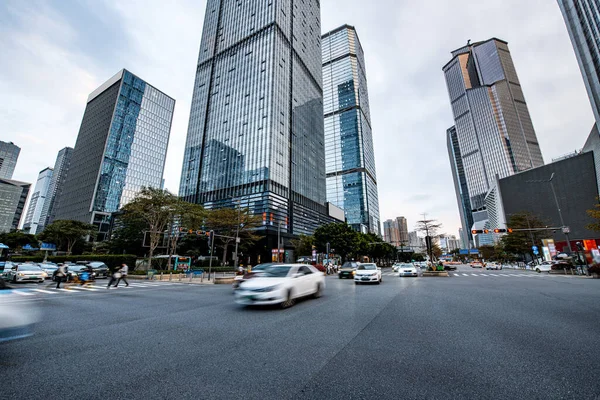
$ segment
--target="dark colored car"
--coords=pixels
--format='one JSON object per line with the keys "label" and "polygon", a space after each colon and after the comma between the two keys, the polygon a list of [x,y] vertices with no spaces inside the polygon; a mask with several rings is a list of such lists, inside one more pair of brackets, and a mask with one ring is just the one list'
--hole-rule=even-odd
{"label": "dark colored car", "polygon": [[340,268],[338,274],[339,279],[350,278],[348,279],[353,279],[355,271],[358,267],[359,263],[354,261],[348,261],[343,264]]}
{"label": "dark colored car", "polygon": [[96,278],[106,278],[110,275],[110,271],[107,265],[102,262],[98,261],[78,261],[77,263],[78,265],[91,266],[93,271],[95,275],[93,276]]}

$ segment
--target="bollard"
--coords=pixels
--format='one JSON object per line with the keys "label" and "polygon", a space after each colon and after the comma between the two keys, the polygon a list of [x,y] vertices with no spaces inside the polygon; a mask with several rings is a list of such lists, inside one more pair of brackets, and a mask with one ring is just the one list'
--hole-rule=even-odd
{"label": "bollard", "polygon": [[164,280],[163,279],[163,272],[161,272],[160,275],[160,281]]}
{"label": "bollard", "polygon": [[178,278],[179,282],[181,282],[181,273],[177,274],[179,275]]}
{"label": "bollard", "polygon": [[172,281],[172,273],[169,273],[169,281]]}
{"label": "bollard", "polygon": [[570,271],[571,269],[571,275],[574,275],[573,269],[571,267]]}
{"label": "bollard", "polygon": [[562,268],[564,269],[564,274],[567,275],[567,273],[566,268]]}
{"label": "bollard", "polygon": [[192,283],[193,275],[193,273],[190,273],[189,282]]}

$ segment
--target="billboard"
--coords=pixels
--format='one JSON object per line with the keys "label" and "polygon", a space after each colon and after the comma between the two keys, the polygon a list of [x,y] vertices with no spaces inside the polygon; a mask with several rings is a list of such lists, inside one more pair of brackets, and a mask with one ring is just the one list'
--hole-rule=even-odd
{"label": "billboard", "polygon": [[329,202],[328,201],[327,206],[328,215],[340,221],[345,221],[345,215],[344,210],[340,208]]}

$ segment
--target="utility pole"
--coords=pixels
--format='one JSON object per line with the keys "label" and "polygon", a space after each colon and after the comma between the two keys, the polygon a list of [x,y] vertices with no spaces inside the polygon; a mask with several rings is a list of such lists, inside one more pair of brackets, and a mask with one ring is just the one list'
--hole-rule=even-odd
{"label": "utility pole", "polygon": [[209,276],[208,280],[210,281],[212,274],[211,276],[212,268],[213,253],[214,243],[214,232],[212,229],[210,232],[210,250],[209,269]]}
{"label": "utility pole", "polygon": [[277,261],[278,263],[281,262],[280,259],[280,250],[281,240],[280,242],[281,221],[278,222],[278,226],[277,249]]}
{"label": "utility pole", "polygon": [[240,201],[238,201],[238,216],[236,232],[235,241],[235,252],[234,267],[234,271],[237,271],[238,263],[238,246],[240,242],[239,233],[241,223],[240,218],[241,220],[241,212]]}

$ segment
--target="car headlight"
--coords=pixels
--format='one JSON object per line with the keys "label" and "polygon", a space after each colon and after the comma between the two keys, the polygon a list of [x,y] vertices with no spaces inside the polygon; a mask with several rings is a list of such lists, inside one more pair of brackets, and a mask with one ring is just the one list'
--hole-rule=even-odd
{"label": "car headlight", "polygon": [[23,277],[24,275],[24,273],[19,273],[16,275]]}
{"label": "car headlight", "polygon": [[49,276],[48,275],[46,272],[42,272],[42,276],[45,277]]}
{"label": "car headlight", "polygon": [[352,275],[355,275],[356,273],[356,271],[352,271]]}

